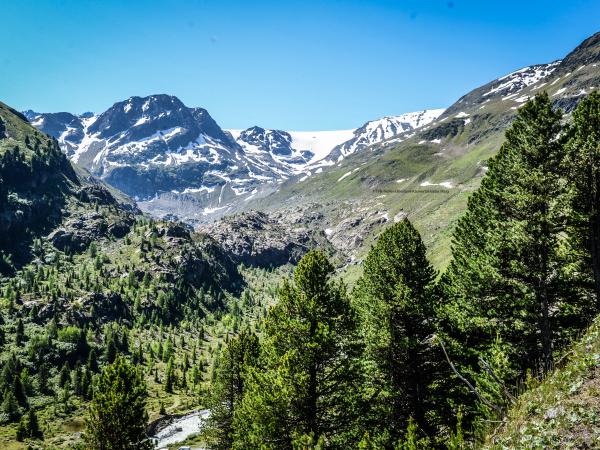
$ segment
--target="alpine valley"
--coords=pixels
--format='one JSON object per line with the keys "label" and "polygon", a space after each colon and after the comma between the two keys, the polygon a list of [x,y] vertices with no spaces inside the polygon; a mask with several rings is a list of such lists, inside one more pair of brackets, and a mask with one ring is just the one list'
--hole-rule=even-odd
{"label": "alpine valley", "polygon": [[558,60],[521,68],[466,93],[453,104],[380,118],[344,130],[288,131],[267,128],[223,129],[203,107],[186,105],[174,95],[159,94],[120,100],[104,112],[87,113],[18,111],[0,102],[0,449],[303,449],[425,449],[600,448],[598,385],[600,381],[600,94],[600,32]]}

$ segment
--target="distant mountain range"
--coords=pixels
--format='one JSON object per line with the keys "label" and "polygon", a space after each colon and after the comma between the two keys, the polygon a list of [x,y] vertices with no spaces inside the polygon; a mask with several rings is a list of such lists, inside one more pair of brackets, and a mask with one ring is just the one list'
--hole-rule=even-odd
{"label": "distant mountain range", "polygon": [[400,138],[437,118],[444,110],[433,110],[382,118],[368,123],[357,129],[333,131],[298,132],[267,129],[256,126],[243,130],[223,130],[204,108],[188,108],[177,97],[160,94],[144,97],[133,97],[116,103],[102,114],[40,113],[29,110],[23,113],[34,126],[57,139],[61,147],[71,159],[108,183],[136,199],[142,208],[161,216],[170,215],[175,211],[189,222],[205,222],[237,209],[241,203],[258,196],[266,195],[276,189],[278,184],[296,176],[307,177],[357,151],[391,137]]}
{"label": "distant mountain range", "polygon": [[[370,216],[379,224],[360,232],[368,236],[387,220],[407,214],[426,223],[426,227],[447,225],[456,216],[445,213],[438,223],[430,223],[437,209],[462,211],[467,194],[476,187],[486,167],[486,161],[500,146],[504,133],[521,105],[538,92],[548,91],[557,106],[569,113],[583,96],[600,86],[600,33],[588,39],[562,60],[529,66],[505,75],[471,91],[445,110],[433,109],[373,120],[356,129],[329,131],[283,131],[254,126],[244,130],[223,130],[205,109],[187,107],[176,97],[165,95],[134,97],[118,102],[101,114],[40,113],[29,111],[23,112],[34,126],[54,137],[70,158],[106,182],[136,199],[140,209],[159,217],[178,218],[192,224],[207,223],[226,215],[251,209],[274,210],[300,205],[322,217],[332,239],[336,239],[338,229],[347,231],[345,222]],[[430,197],[415,191],[426,186],[437,186],[455,193],[445,199],[436,194]]]}

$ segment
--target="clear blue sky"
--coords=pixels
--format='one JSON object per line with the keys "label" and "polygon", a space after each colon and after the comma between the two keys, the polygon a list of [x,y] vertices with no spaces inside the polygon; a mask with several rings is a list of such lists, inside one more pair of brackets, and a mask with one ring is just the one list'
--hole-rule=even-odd
{"label": "clear blue sky", "polygon": [[0,15],[0,100],[16,108],[42,111],[101,112],[115,102],[134,95],[168,93],[178,96],[189,106],[204,106],[224,128],[242,128],[257,124],[266,127],[295,130],[351,128],[380,116],[448,105],[470,89],[523,66],[558,59],[590,35],[600,30],[600,0],[439,0],[353,1],[101,0],[2,0]]}

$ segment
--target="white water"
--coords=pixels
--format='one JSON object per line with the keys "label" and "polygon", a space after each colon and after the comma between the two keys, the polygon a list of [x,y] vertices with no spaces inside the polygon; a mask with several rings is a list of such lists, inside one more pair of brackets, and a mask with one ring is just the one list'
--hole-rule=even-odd
{"label": "white water", "polygon": [[[199,433],[203,420],[207,418],[209,414],[209,410],[199,410],[201,411],[194,412],[175,420],[171,424],[157,432],[155,436],[158,440],[156,447],[158,449],[183,441],[193,434]],[[197,450],[201,450],[203,449],[197,448]]]}

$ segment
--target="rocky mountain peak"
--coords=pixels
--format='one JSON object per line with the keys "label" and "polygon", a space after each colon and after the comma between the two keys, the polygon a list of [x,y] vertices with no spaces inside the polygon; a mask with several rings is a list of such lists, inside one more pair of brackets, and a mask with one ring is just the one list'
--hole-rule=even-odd
{"label": "rocky mountain peak", "polygon": [[564,58],[561,63],[559,68],[557,70],[557,74],[562,74],[575,71],[581,67],[584,66],[596,64],[600,64],[600,32],[599,32],[585,40]]}
{"label": "rocky mountain peak", "polygon": [[161,131],[180,127],[179,133],[173,137],[171,144],[175,146],[182,145],[195,138],[198,133],[197,126],[191,113],[177,97],[162,94],[145,97],[132,97],[124,101],[116,103],[106,111],[98,116],[96,120],[89,126],[89,133],[101,139],[109,139],[123,143],[140,139]]}
{"label": "rocky mountain peak", "polygon": [[403,134],[407,137],[411,132],[431,123],[444,112],[443,108],[409,113],[397,116],[387,116],[377,120],[370,121],[364,124],[359,128],[355,130],[353,138],[335,147],[327,159],[329,161],[340,161],[347,156],[363,149],[371,145],[385,141],[392,138],[402,139]]}
{"label": "rocky mountain peak", "polygon": [[289,156],[293,153],[292,144],[292,138],[290,134],[284,131],[276,130],[266,130],[256,125],[241,132],[238,139],[242,141],[255,146],[263,151],[270,152],[276,155],[285,156]]}

